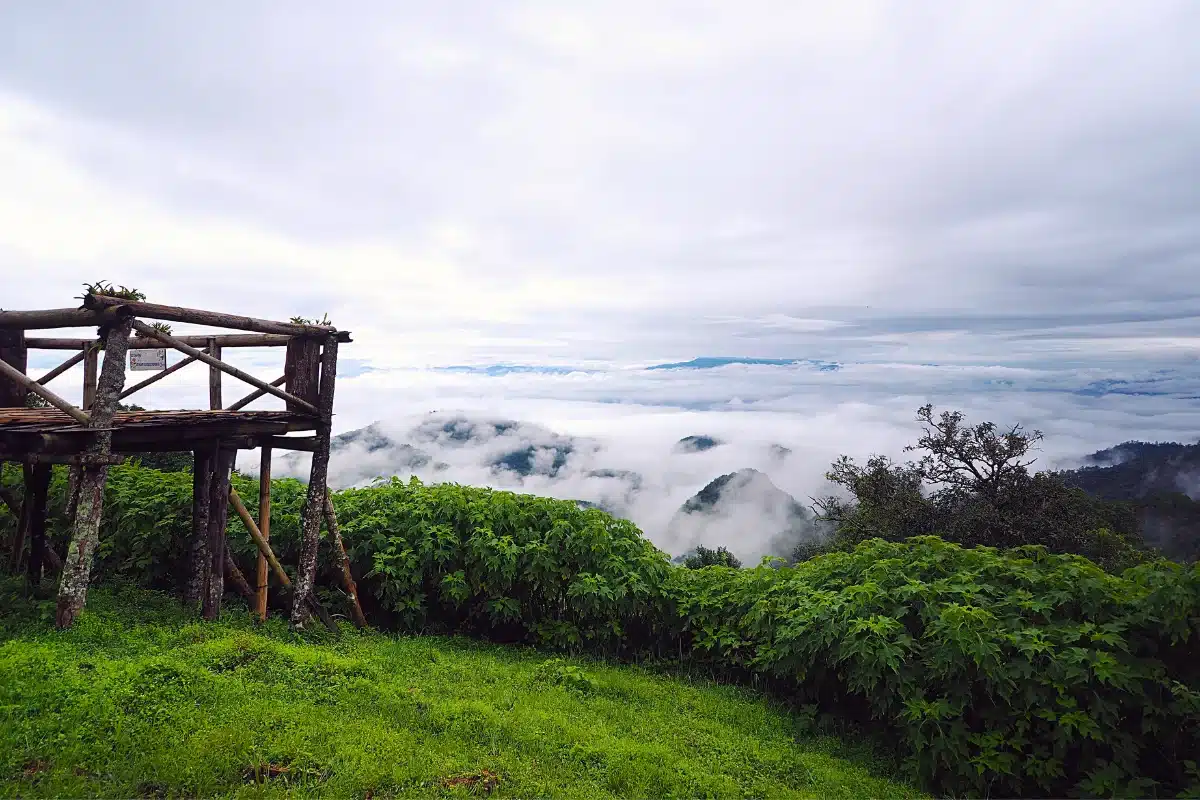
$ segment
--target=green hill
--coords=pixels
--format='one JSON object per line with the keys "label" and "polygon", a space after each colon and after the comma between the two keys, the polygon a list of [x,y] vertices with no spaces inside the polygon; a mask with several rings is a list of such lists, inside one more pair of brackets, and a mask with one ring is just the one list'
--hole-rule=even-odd
{"label": "green hill", "polygon": [[68,633],[54,632],[49,604],[23,600],[10,584],[0,625],[0,797],[274,796],[290,792],[345,797],[440,796],[561,797],[913,797],[914,790],[875,776],[888,771],[860,749],[851,754],[834,740],[805,734],[797,719],[742,688],[673,678],[634,666],[616,666],[456,638],[346,633],[340,640],[300,639],[277,620],[257,627],[238,609],[211,625],[185,616],[171,596],[139,589],[105,588],[92,591],[86,613]]}

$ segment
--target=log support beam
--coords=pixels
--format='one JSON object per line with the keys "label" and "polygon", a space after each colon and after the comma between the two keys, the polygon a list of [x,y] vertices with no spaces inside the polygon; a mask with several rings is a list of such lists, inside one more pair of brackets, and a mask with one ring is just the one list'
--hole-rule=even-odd
{"label": "log support beam", "polygon": [[316,445],[313,455],[305,504],[301,520],[301,547],[296,590],[290,621],[294,628],[302,627],[305,614],[305,603],[314,588],[319,537],[326,496],[330,441],[338,343],[336,335],[329,335],[325,339],[321,362],[318,396],[319,413],[315,435]]}
{"label": "log support beam", "polygon": [[198,611],[206,596],[206,587],[210,561],[208,543],[208,527],[212,497],[211,490],[215,460],[215,450],[211,445],[198,448],[194,452],[191,533],[188,544],[188,558],[189,570],[183,593],[183,604],[192,613]]}
{"label": "log support beam", "polygon": [[[60,583],[56,611],[56,626],[61,629],[70,627],[84,608],[94,553],[97,547],[108,464],[86,464],[80,469],[78,506],[76,510],[71,540]],[[120,319],[107,330],[105,356],[98,382],[96,400],[88,424],[94,430],[93,438],[85,454],[100,457],[111,455],[112,425],[118,397],[124,386],[126,354],[132,320]]]}
{"label": "log support beam", "polygon": [[231,490],[231,473],[236,457],[236,450],[220,445],[216,453],[210,493],[211,498],[208,525],[208,549],[210,564],[202,615],[205,620],[215,620],[219,616],[224,592],[225,562],[227,548],[226,533],[229,505],[226,500]]}

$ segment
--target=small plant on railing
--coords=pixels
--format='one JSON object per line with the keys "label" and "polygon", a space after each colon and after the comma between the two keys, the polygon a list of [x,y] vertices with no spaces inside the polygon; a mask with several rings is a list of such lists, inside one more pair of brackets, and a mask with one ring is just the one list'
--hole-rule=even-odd
{"label": "small plant on railing", "polygon": [[328,318],[328,314],[326,311],[320,320],[309,319],[301,316],[295,316],[291,317],[290,322],[294,324],[305,325],[313,325],[328,326],[332,324]]}
{"label": "small plant on railing", "polygon": [[166,322],[157,321],[152,323],[148,326],[161,333],[168,335],[172,333],[172,326]]}
{"label": "small plant on railing", "polygon": [[147,297],[137,289],[130,288],[123,285],[118,288],[107,282],[102,280],[94,283],[84,283],[85,294],[78,299],[85,299],[90,295],[110,297],[131,301],[144,301]]}

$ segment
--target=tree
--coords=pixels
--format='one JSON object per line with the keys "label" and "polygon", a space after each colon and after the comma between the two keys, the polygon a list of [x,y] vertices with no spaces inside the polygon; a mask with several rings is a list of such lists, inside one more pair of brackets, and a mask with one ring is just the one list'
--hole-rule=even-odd
{"label": "tree", "polygon": [[[1050,551],[1086,555],[1112,567],[1138,560],[1135,552],[1141,544],[1135,519],[1121,505],[1097,500],[1049,472],[1029,473],[1033,459],[1028,457],[1044,438],[1040,431],[1027,431],[1018,424],[1004,430],[989,422],[968,426],[961,412],[944,412],[936,419],[931,404],[917,410],[917,419],[924,427],[916,445],[905,447],[905,452],[922,451],[920,458],[900,465],[883,456],[872,456],[862,467],[845,455],[834,462],[826,478],[848,491],[852,499],[830,496],[812,501],[819,518],[837,525],[830,547],[845,548],[874,537],[895,541],[929,533],[968,546],[984,545],[1006,548],[1032,544],[1045,545]],[[792,556],[797,560],[822,551],[821,547],[810,547]]]}
{"label": "tree", "polygon": [[735,568],[740,568],[743,563],[723,546],[716,549],[711,549],[699,544],[695,550],[684,559],[684,566],[690,569],[699,569],[709,566],[723,566]]}

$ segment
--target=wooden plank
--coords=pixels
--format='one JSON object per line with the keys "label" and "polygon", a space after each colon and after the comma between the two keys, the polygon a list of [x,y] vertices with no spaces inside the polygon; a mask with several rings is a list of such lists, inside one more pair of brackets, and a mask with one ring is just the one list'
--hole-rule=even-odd
{"label": "wooden plank", "polygon": [[207,593],[207,580],[210,558],[208,552],[208,524],[212,497],[211,488],[216,447],[210,443],[194,450],[191,532],[188,544],[188,578],[183,591],[183,604],[192,614],[197,611]]}
{"label": "wooden plank", "polygon": [[315,437],[294,437],[272,436],[263,438],[260,441],[263,446],[295,451],[314,452],[318,445],[317,441]]}
{"label": "wooden plank", "polygon": [[85,351],[84,371],[82,395],[82,409],[87,410],[91,408],[95,400],[98,378],[99,350],[97,342],[93,342]]}
{"label": "wooden plank", "polygon": [[[214,410],[223,409],[221,371],[216,366],[209,365],[209,409]],[[222,354],[221,347],[216,343],[215,338],[210,338],[207,349],[212,358],[220,361]]]}
{"label": "wooden plank", "polygon": [[[231,411],[237,411],[266,395],[266,391],[262,389],[258,389],[237,401],[224,410]],[[271,385],[277,387],[285,383],[286,377],[282,376],[271,382]]]}
{"label": "wooden plank", "polygon": [[40,396],[52,405],[70,416],[80,424],[89,425],[91,419],[88,414],[75,407],[50,390],[42,386],[24,374],[18,371],[6,361],[0,360],[0,376],[7,378],[11,381]]}
{"label": "wooden plank", "polygon": [[99,464],[114,465],[123,463],[128,457],[124,455],[108,455],[27,453],[0,451],[0,461],[9,461],[31,465],[51,465],[55,464],[74,465]]}
{"label": "wooden plank", "polygon": [[[264,540],[269,542],[270,532],[272,449],[269,444],[262,446],[260,462],[259,489],[259,530]],[[268,563],[265,556],[259,552],[256,563],[256,596],[254,606],[255,612],[261,620],[266,620],[269,583]]]}
{"label": "wooden plank", "polygon": [[325,339],[322,356],[318,402],[320,410],[316,432],[317,445],[313,453],[305,505],[301,516],[301,546],[296,590],[290,621],[294,628],[302,627],[304,618],[304,600],[314,590],[320,527],[327,490],[327,480],[338,343],[335,336],[329,336]]}
{"label": "wooden plank", "polygon": [[260,380],[237,368],[233,367],[181,342],[168,334],[158,331],[134,319],[133,324],[135,329],[147,336],[153,337],[186,354],[197,356],[199,360],[211,366],[215,366],[222,371],[282,399],[287,402],[296,404],[308,412],[318,416],[320,412],[316,407]]}
{"label": "wooden plank", "polygon": [[[235,348],[258,347],[285,347],[292,336],[277,334],[218,334],[214,336],[206,335],[181,335],[176,338],[190,345],[204,348],[210,338],[215,338],[222,347]],[[82,349],[95,340],[91,339],[65,338],[27,337],[26,342],[29,349],[74,350]],[[129,349],[143,349],[159,347],[158,341],[135,335],[130,342]]]}
{"label": "wooden plank", "polygon": [[123,391],[119,398],[123,399],[152,384],[157,382],[190,364],[198,360],[196,357],[190,356],[163,370],[162,370],[133,386]]}
{"label": "wooden plank", "polygon": [[222,446],[218,448],[212,482],[208,534],[208,548],[211,561],[207,592],[202,611],[203,618],[210,621],[217,619],[220,613],[224,589],[227,522],[229,505],[225,500],[231,489],[231,472],[236,456],[236,450]]}
{"label": "wooden plank", "polygon": [[119,308],[135,316],[168,321],[266,333],[294,335],[323,336],[337,330],[331,326],[288,323],[209,311],[127,300],[99,295],[89,294],[84,299],[84,306],[91,309],[110,308]]}
{"label": "wooden plank", "polygon": [[0,330],[0,363],[9,369],[0,374],[0,407],[24,407],[29,389],[26,384],[11,377],[12,372],[24,376],[28,370],[26,341],[22,330]]}
{"label": "wooden plank", "polygon": [[327,487],[325,495],[324,516],[335,559],[338,563],[342,576],[343,584],[351,603],[351,616],[355,626],[361,629],[367,628],[368,624],[358,599],[357,587],[350,568],[350,563],[338,525],[335,510]]}
{"label": "wooden plank", "polygon": [[[79,497],[70,546],[64,565],[56,606],[56,626],[61,629],[70,627],[85,605],[90,573],[98,540],[108,466],[103,464],[82,466],[79,483]],[[87,455],[104,456],[111,454],[112,424],[118,397],[124,385],[126,352],[132,320],[120,319],[107,332],[104,363],[99,378],[96,399],[89,425],[94,431],[94,437],[86,451]]]}
{"label": "wooden plank", "polygon": [[84,360],[87,354],[85,349],[81,349],[80,351],[47,373],[37,380],[39,384],[44,385]]}

